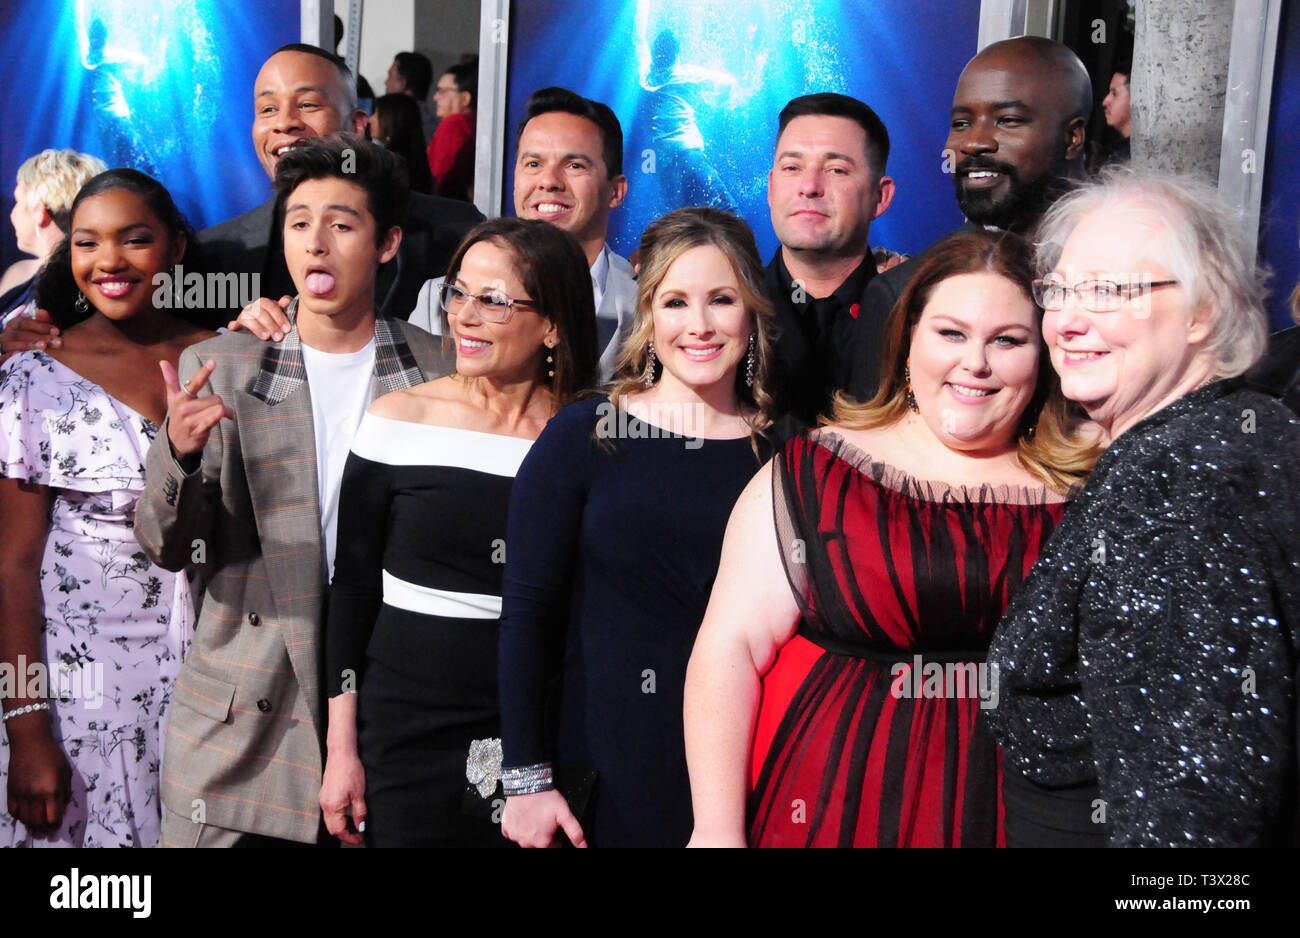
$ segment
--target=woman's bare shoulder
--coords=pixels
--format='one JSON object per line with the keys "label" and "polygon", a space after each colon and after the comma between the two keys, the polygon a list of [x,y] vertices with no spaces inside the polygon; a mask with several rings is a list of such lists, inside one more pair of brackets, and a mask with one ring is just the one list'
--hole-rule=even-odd
{"label": "woman's bare shoulder", "polygon": [[469,411],[473,410],[464,399],[463,393],[452,375],[440,378],[409,388],[388,393],[376,399],[369,408],[370,414],[387,419],[452,427],[462,426],[470,416]]}

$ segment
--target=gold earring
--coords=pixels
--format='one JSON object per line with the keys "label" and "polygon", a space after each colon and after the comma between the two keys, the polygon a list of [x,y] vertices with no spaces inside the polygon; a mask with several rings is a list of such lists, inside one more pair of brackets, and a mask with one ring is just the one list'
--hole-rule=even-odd
{"label": "gold earring", "polygon": [[553,367],[553,355],[551,351],[554,347],[552,343],[549,340],[544,344],[548,351],[546,358],[546,363],[548,366],[548,377],[553,378],[555,373]]}
{"label": "gold earring", "polygon": [[913,412],[919,413],[919,408],[913,391],[910,374],[910,355],[905,364],[905,379],[906,387],[905,398],[907,404]]}

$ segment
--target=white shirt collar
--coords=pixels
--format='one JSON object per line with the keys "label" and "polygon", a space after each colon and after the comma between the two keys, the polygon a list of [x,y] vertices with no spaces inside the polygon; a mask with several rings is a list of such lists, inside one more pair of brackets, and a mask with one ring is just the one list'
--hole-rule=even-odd
{"label": "white shirt collar", "polygon": [[596,310],[599,310],[605,290],[610,264],[608,255],[609,251],[608,245],[604,245],[595,262],[590,269],[593,287],[593,296]]}

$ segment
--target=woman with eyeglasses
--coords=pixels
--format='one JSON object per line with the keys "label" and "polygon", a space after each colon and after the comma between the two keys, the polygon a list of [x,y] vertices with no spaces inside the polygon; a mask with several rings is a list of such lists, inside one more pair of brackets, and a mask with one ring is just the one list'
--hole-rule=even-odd
{"label": "woman with eyeglasses", "polygon": [[1107,448],[1000,624],[988,655],[1001,674],[1001,702],[989,715],[1002,751],[1008,846],[1254,846],[1296,844],[1296,664],[1300,656],[1300,423],[1281,403],[1234,380],[1261,357],[1266,339],[1263,293],[1252,250],[1234,218],[1202,184],[1117,170],[1061,199],[1045,216],[1036,237],[1044,334],[1064,395],[1085,407]]}
{"label": "woman with eyeglasses", "polygon": [[473,229],[454,255],[442,288],[444,346],[455,346],[456,373],[376,400],[360,425],[343,476],[335,571],[325,633],[327,691],[329,698],[327,756],[320,796],[326,826],[343,841],[374,846],[500,846],[499,801],[492,802],[500,771],[500,726],[497,696],[497,648],[507,507],[516,470],[551,417],[594,380],[597,358],[595,321],[589,274],[581,248],[571,236],[544,222],[495,218]]}

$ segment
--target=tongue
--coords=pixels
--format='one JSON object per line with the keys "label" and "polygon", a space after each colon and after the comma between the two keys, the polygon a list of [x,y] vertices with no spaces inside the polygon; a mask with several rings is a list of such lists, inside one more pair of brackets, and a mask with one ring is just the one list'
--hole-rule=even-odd
{"label": "tongue", "polygon": [[334,276],[325,272],[312,272],[307,275],[306,280],[307,287],[313,294],[322,295],[328,293],[334,288],[335,282]]}

